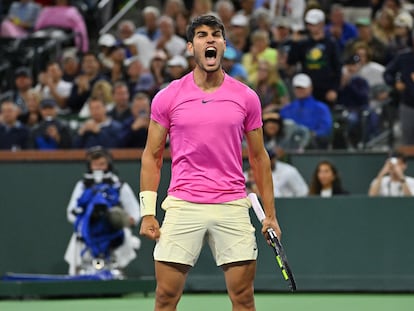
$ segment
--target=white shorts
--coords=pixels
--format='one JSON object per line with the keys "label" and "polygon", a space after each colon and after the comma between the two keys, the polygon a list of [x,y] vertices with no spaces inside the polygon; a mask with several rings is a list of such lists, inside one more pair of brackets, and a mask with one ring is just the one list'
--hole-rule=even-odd
{"label": "white shorts", "polygon": [[154,260],[159,261],[179,263],[194,266],[200,254],[204,241],[208,242],[217,266],[229,263],[250,260],[256,260],[258,254],[254,228],[250,221],[249,210],[251,204],[249,199],[245,198],[220,204],[201,204],[188,202],[168,195],[161,206],[165,211],[165,216],[160,230],[161,234],[154,250]]}

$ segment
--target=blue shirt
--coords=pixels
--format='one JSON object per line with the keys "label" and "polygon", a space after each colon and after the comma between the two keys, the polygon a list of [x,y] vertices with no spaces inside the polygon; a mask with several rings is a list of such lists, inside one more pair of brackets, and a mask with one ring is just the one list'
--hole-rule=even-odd
{"label": "blue shirt", "polygon": [[297,99],[281,109],[280,114],[282,118],[286,119],[290,119],[297,123],[306,127],[310,130],[315,133],[317,137],[325,137],[330,135],[332,130],[332,124],[333,124],[331,112],[326,104],[317,100],[312,96],[302,99]]}
{"label": "blue shirt", "polygon": [[232,77],[236,78],[240,78],[239,77],[246,81],[247,81],[247,77],[248,78],[246,69],[244,68],[242,64],[238,63],[234,63],[228,74]]}

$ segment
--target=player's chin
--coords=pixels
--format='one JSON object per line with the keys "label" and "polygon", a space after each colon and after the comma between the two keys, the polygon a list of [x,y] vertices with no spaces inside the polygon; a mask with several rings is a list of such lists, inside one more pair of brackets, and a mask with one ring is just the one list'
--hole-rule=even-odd
{"label": "player's chin", "polygon": [[209,66],[203,66],[203,70],[208,73],[213,73],[218,71],[221,70],[221,66],[218,64],[219,65]]}

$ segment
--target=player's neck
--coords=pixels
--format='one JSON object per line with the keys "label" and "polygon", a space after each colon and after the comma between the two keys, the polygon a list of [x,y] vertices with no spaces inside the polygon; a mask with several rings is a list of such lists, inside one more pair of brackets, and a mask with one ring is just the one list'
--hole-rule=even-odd
{"label": "player's neck", "polygon": [[205,71],[198,68],[196,68],[193,73],[194,81],[197,86],[201,89],[206,92],[211,92],[215,90],[220,87],[224,80],[224,71],[221,69],[218,70],[213,72],[205,72]]}

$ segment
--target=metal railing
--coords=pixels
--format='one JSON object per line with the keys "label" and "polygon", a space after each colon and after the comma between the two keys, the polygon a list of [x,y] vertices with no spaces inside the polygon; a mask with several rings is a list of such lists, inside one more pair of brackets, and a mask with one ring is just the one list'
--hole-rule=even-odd
{"label": "metal railing", "polygon": [[[99,36],[106,33],[116,24],[122,19],[125,15],[139,0],[130,0],[104,25],[99,32]],[[100,2],[102,2],[102,8],[110,2],[112,0],[105,0]]]}

